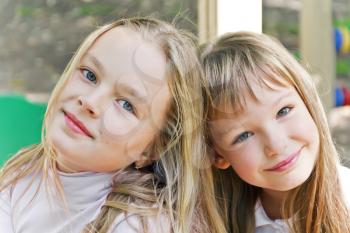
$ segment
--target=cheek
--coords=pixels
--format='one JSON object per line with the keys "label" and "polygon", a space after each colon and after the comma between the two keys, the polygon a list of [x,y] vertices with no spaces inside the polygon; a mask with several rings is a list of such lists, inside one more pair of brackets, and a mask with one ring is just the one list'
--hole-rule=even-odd
{"label": "cheek", "polygon": [[252,145],[248,145],[243,148],[234,152],[232,152],[226,156],[225,156],[233,168],[240,177],[244,179],[251,176],[254,173],[259,170],[260,159],[259,154],[261,154],[256,146]]}
{"label": "cheek", "polygon": [[49,141],[49,142],[53,143],[54,140],[56,140],[58,132],[58,123],[56,119],[56,117],[52,117],[49,122],[48,124],[48,128],[46,129],[47,133],[47,136],[46,136]]}
{"label": "cheek", "polygon": [[142,123],[142,127],[140,127],[134,135],[131,141],[133,142],[133,144],[142,148],[143,146],[143,148],[147,146],[152,142],[154,141],[156,136],[159,134],[159,130],[153,126],[150,122],[146,120],[146,121]]}
{"label": "cheek", "polygon": [[94,87],[87,82],[82,79],[81,75],[78,70],[75,70],[69,78],[61,83],[63,86],[61,90],[57,93],[58,95],[57,101],[61,103],[64,102],[74,99],[79,96],[83,95],[87,93],[91,93]]}
{"label": "cheek", "polygon": [[308,111],[305,108],[305,110],[299,113],[298,114],[295,118],[292,124],[289,125],[289,129],[292,134],[296,138],[310,144],[314,144],[318,146],[319,138],[319,133],[314,121]]}
{"label": "cheek", "polygon": [[54,103],[56,104],[52,105],[49,113],[47,116],[47,122],[46,126],[47,126],[46,130],[47,134],[47,138],[50,140],[54,139],[52,138],[59,139],[65,139],[62,129],[64,126],[65,125],[63,111],[62,113],[61,107],[62,109],[62,104],[58,103]]}
{"label": "cheek", "polygon": [[104,140],[102,144],[99,145],[99,148],[97,148],[97,151],[100,151],[104,156],[104,160],[108,162],[109,161],[119,166],[121,165],[126,166],[127,166],[136,161],[139,157],[141,153],[138,153],[129,146],[130,141],[129,143],[127,140],[112,140],[109,138],[105,140]]}
{"label": "cheek", "polygon": [[115,135],[117,134],[112,135],[107,131],[104,132],[103,137],[103,142],[109,149],[109,150],[121,152],[125,156],[133,160],[133,161],[139,158],[140,155],[146,150],[148,145],[154,140],[155,136],[155,131],[150,129],[148,124],[145,122],[139,122],[136,128],[134,128],[130,131],[124,135]]}
{"label": "cheek", "polygon": [[139,125],[139,120],[135,117],[130,115],[132,114],[124,112],[123,111],[123,110],[117,109],[121,107],[117,106],[114,106],[114,104],[112,104],[106,111],[103,116],[102,127],[112,138],[115,137],[127,137],[132,136],[132,131],[134,131]]}
{"label": "cheek", "polygon": [[167,113],[170,109],[171,97],[168,87],[164,84],[162,87],[155,91],[154,90],[154,94],[151,98],[153,99],[152,100],[150,107],[149,114],[148,119],[149,117],[149,122],[151,122],[154,129],[158,131],[162,129],[164,124],[165,124]]}

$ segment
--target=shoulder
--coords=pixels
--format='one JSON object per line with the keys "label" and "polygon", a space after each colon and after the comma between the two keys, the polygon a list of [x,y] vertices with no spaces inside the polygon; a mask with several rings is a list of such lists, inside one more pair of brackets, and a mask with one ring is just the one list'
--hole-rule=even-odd
{"label": "shoulder", "polygon": [[10,184],[2,190],[0,192],[0,207],[3,211],[5,207],[7,211],[13,214],[15,209],[19,212],[22,208],[25,209],[25,206],[31,202],[36,196],[37,191],[40,186],[40,178],[32,174],[26,176],[19,179],[14,183]]}
{"label": "shoulder", "polygon": [[[126,213],[125,215],[124,213],[117,216],[110,231],[107,233],[170,233],[170,224],[169,219],[165,215],[153,216],[141,217],[136,214]],[[147,226],[147,229],[143,230],[143,222],[145,222]]]}
{"label": "shoulder", "polygon": [[1,191],[0,192],[0,211],[2,211],[8,213],[11,208],[11,195],[10,190],[11,189],[7,188]]}
{"label": "shoulder", "polygon": [[350,207],[350,184],[349,186],[350,180],[350,169],[346,167],[342,166],[339,166],[339,170],[338,168],[339,174],[339,178],[342,191],[343,195],[344,198],[346,202],[348,207]]}

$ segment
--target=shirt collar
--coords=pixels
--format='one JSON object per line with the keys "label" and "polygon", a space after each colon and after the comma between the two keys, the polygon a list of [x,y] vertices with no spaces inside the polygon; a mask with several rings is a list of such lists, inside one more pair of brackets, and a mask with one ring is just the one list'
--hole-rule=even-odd
{"label": "shirt collar", "polygon": [[260,201],[260,199],[258,199],[255,208],[255,221],[256,227],[261,227],[261,226],[273,224],[273,222],[266,214]]}
{"label": "shirt collar", "polygon": [[[258,199],[255,208],[255,220],[256,228],[268,225],[277,225],[282,226],[285,228],[287,228],[287,223],[282,219],[271,220],[267,215],[261,203],[260,199]],[[290,221],[289,219],[288,221]]]}

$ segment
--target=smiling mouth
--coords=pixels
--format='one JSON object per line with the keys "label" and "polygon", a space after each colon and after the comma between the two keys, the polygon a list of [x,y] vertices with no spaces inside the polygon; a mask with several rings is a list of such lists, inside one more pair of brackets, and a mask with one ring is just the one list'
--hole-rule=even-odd
{"label": "smiling mouth", "polygon": [[64,110],[61,111],[63,111],[65,120],[68,127],[69,128],[74,132],[82,135],[87,136],[91,138],[93,138],[92,134],[89,131],[82,122],[78,119],[71,113],[68,112]]}
{"label": "smiling mouth", "polygon": [[281,172],[286,170],[294,165],[298,159],[302,149],[301,147],[298,151],[288,156],[288,158],[278,163],[272,167],[267,169],[264,170],[266,171]]}

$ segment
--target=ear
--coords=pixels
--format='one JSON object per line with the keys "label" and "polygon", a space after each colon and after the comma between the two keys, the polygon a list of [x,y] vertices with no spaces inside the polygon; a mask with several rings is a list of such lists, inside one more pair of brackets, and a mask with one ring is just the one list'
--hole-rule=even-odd
{"label": "ear", "polygon": [[153,153],[153,150],[147,150],[141,154],[139,158],[139,159],[134,162],[135,166],[135,168],[139,169],[140,168],[147,166],[154,162],[154,161],[159,159],[159,156],[155,156],[155,153]]}
{"label": "ear", "polygon": [[223,156],[218,153],[219,152],[214,151],[214,166],[220,169],[227,169],[231,165]]}
{"label": "ear", "polygon": [[134,162],[136,170],[137,169],[138,169],[146,166],[152,163],[153,159],[149,156],[142,154],[139,159]]}

